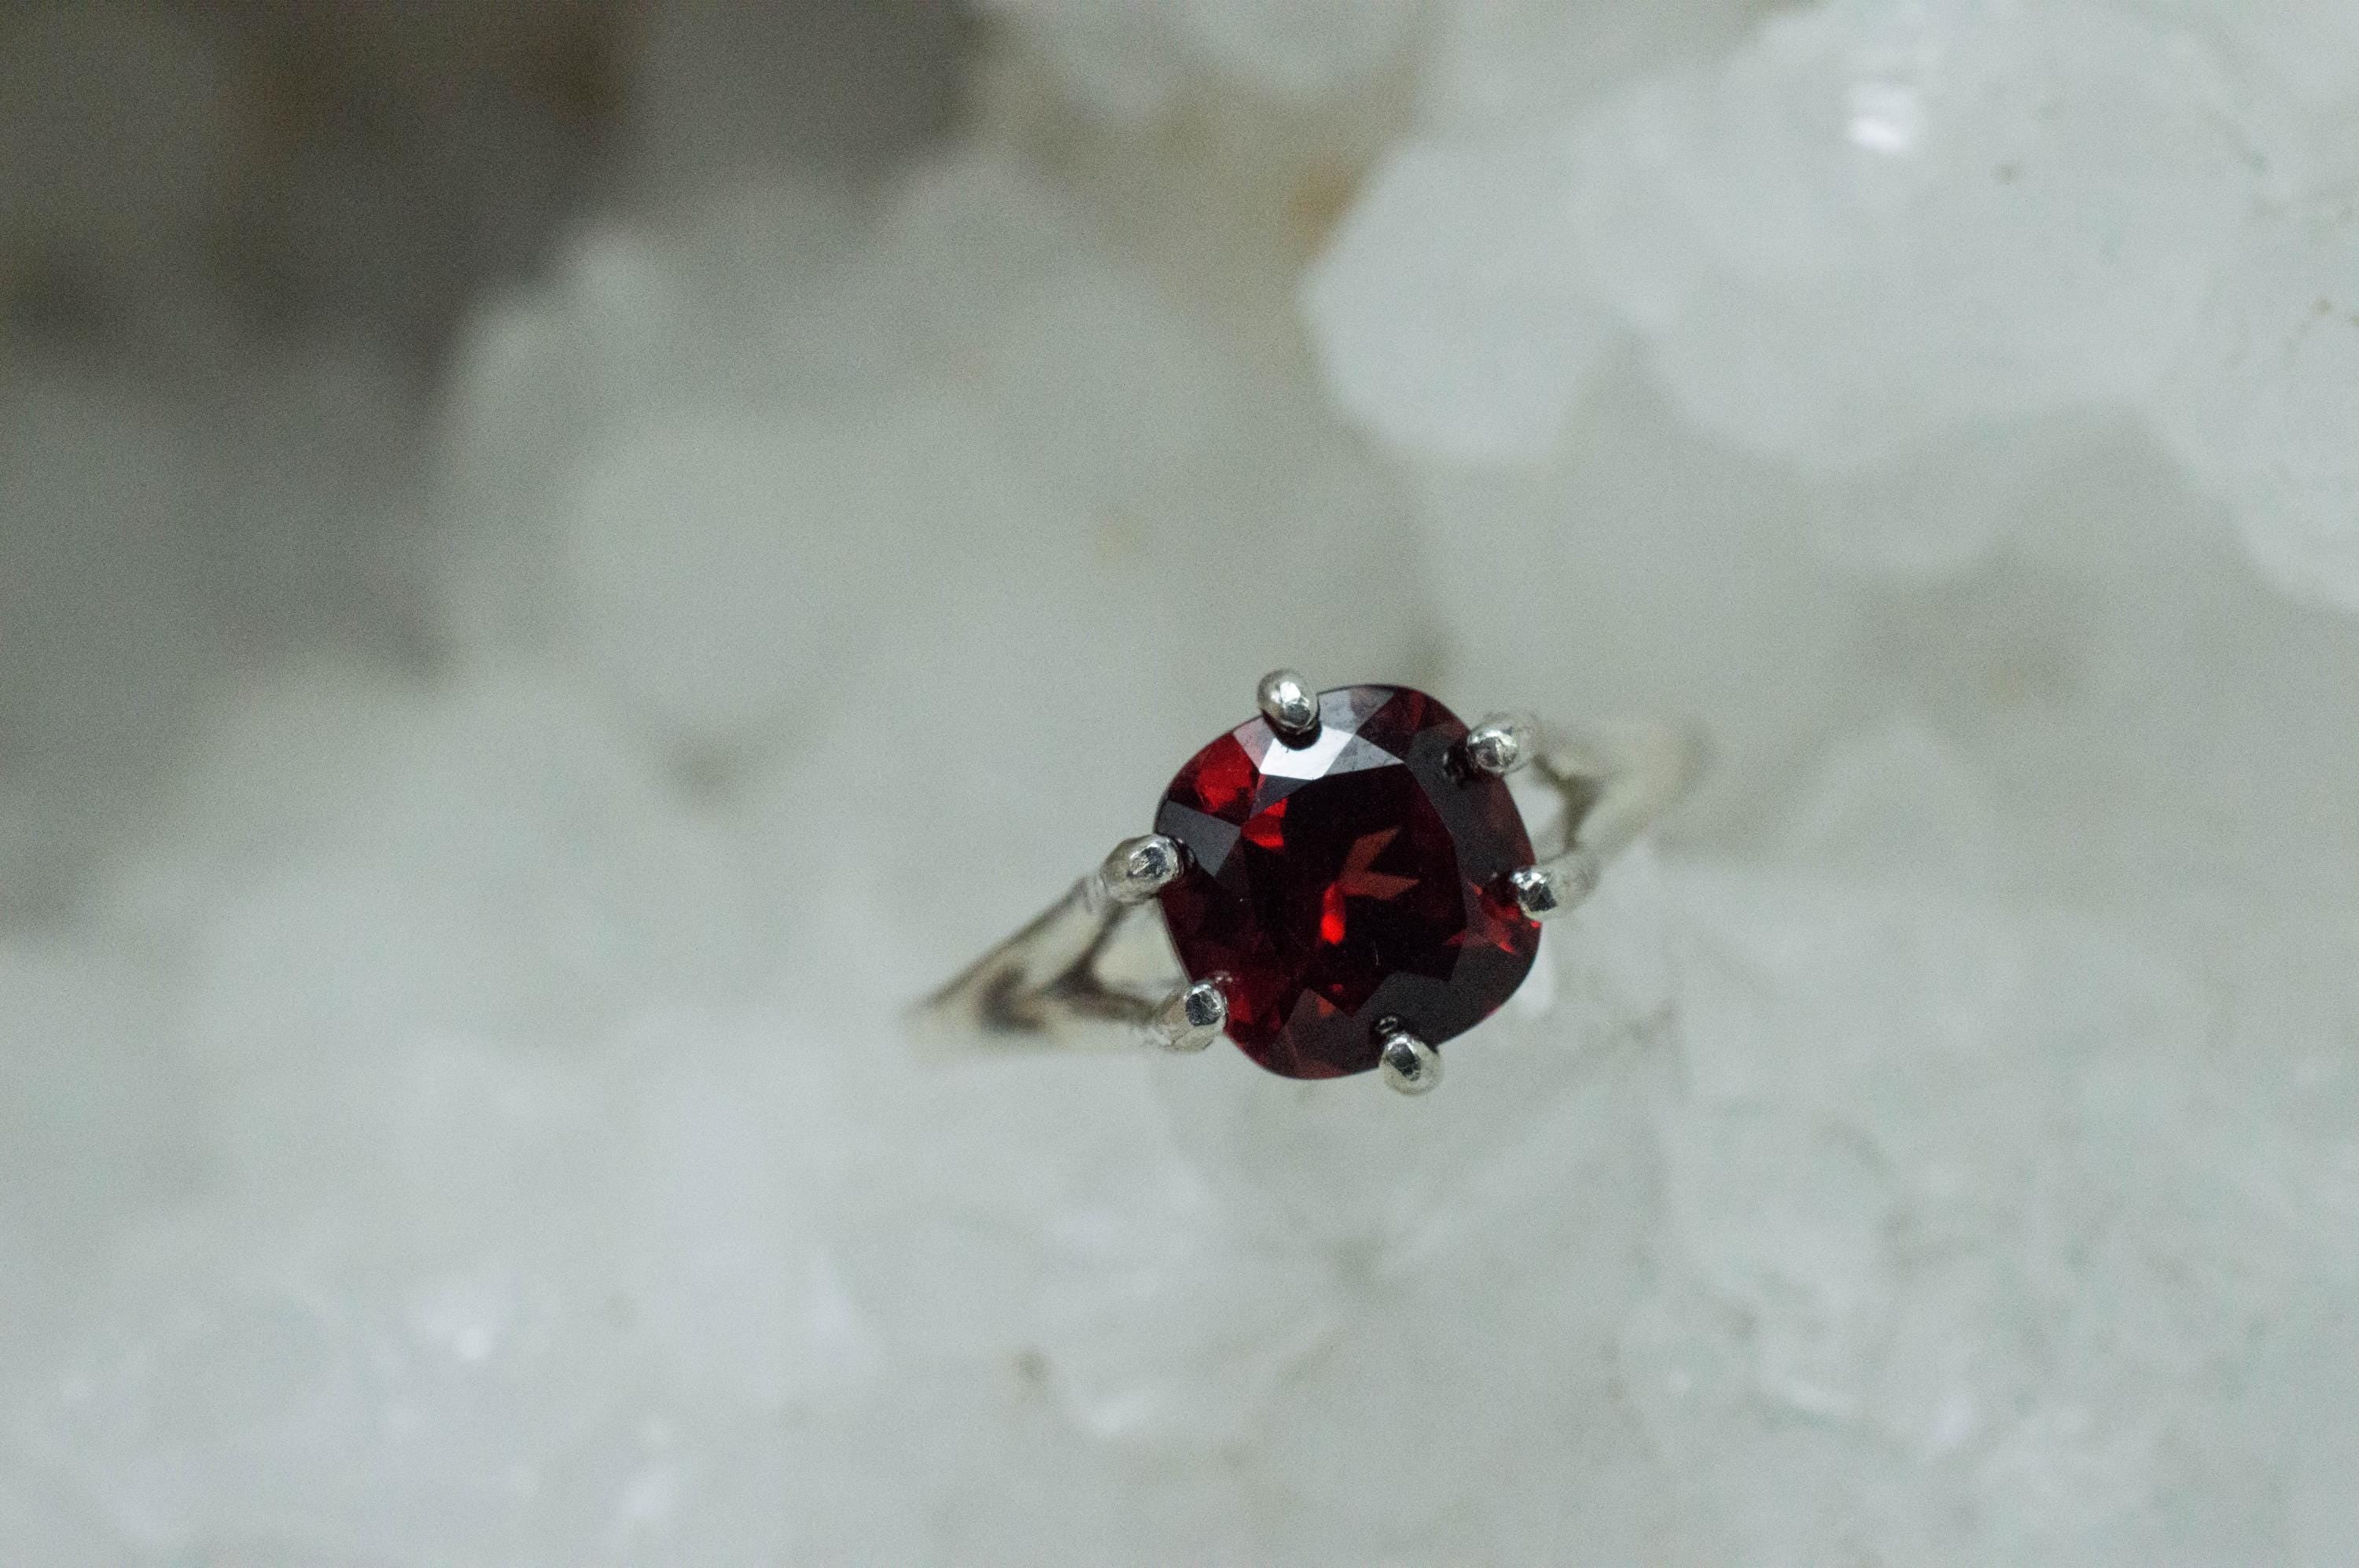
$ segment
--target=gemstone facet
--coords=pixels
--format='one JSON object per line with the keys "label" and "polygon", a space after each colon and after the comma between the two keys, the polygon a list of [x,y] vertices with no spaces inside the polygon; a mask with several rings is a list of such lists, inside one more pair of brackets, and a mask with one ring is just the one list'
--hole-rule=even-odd
{"label": "gemstone facet", "polygon": [[1190,980],[1219,979],[1228,997],[1227,1033],[1260,1065],[1290,1077],[1324,1078],[1367,1071],[1379,1063],[1386,1025],[1437,1045],[1482,1021],[1511,996],[1535,961],[1540,928],[1519,909],[1507,877],[1534,860],[1528,834],[1504,779],[1468,765],[1462,746],[1467,727],[1432,698],[1403,687],[1352,686],[1321,693],[1316,738],[1290,746],[1259,716],[1211,743],[1181,769],[1164,797],[1154,827],[1186,846],[1186,869],[1158,895],[1175,948]]}

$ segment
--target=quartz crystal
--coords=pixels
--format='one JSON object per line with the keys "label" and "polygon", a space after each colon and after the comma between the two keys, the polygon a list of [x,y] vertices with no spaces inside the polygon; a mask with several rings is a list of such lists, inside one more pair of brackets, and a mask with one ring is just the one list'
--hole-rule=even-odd
{"label": "quartz crystal", "polygon": [[[2347,0],[842,0],[776,7],[0,5],[0,1563],[38,1568],[775,1568],[776,1564],[1905,1563],[1908,1568],[2359,1563],[2359,8]],[[1191,749],[1222,737],[1180,780],[1175,824],[1199,861],[1164,906],[1189,964],[1243,980],[1233,1028],[1262,1061],[1296,1073],[1362,1068],[1388,1010],[1443,1045],[1448,1083],[1410,1100],[1371,1075],[1306,1081],[1241,1053],[997,1053],[948,1063],[904,1048],[913,998],[1151,824]],[[1437,767],[1454,726],[1406,687],[1574,720],[1695,715],[1717,753],[1700,789],[1538,949],[1484,880],[1526,852],[1494,782]],[[1399,683],[1379,702],[1335,693],[1327,752],[1234,729],[1264,669]],[[881,102],[955,30],[973,51],[940,60],[956,105]],[[554,113],[609,136],[594,171],[560,152]]]}

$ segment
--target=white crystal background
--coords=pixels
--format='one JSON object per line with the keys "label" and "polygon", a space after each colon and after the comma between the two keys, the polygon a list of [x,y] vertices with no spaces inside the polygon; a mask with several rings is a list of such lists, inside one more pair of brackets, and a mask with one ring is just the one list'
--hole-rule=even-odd
{"label": "white crystal background", "polygon": [[[961,16],[928,5],[173,5],[94,1],[0,14],[0,1563],[185,1568],[837,1563],[2359,1563],[2359,7],[2335,0],[1006,0]],[[1169,772],[1275,666],[1426,686],[1460,708],[1694,716],[1717,743],[1707,785],[1547,942],[1534,984],[1423,1101],[1264,1077],[1237,1056],[924,1061],[896,1027],[904,1004],[1144,822]]]}

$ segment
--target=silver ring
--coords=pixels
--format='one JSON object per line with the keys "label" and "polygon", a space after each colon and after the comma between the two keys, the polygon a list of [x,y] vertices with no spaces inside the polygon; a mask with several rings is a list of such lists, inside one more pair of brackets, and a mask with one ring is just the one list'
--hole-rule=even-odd
{"label": "silver ring", "polygon": [[[1293,1078],[1329,1078],[1377,1070],[1399,1092],[1423,1094],[1440,1080],[1440,1046],[1489,1017],[1520,985],[1537,957],[1541,922],[1585,900],[1609,862],[1683,793],[1700,768],[1703,747],[1691,732],[1669,727],[1553,729],[1525,714],[1496,714],[1470,728],[1426,694],[1403,687],[1359,684],[1312,693],[1297,674],[1279,670],[1259,682],[1256,715],[1198,751],[1167,789],[1150,833],[1123,842],[1048,909],[918,1005],[911,1019],[920,1037],[1002,1046],[1149,1042],[1173,1051],[1200,1051],[1224,1034],[1261,1066]],[[1541,785],[1556,810],[1537,845],[1509,778]]]}

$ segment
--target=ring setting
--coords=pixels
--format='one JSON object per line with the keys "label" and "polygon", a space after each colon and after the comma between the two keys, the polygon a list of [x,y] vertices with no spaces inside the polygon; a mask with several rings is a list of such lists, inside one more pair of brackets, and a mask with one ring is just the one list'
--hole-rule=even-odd
{"label": "ring setting", "polygon": [[[1192,982],[1218,981],[1226,996],[1228,1038],[1264,1068],[1296,1078],[1333,1078],[1377,1069],[1389,1037],[1405,1032],[1435,1048],[1488,1017],[1519,987],[1538,953],[1539,925],[1518,903],[1511,877],[1535,861],[1530,837],[1501,772],[1483,767],[1464,724],[1430,696],[1406,688],[1358,684],[1324,692],[1288,728],[1271,705],[1196,753],[1169,785],[1155,818],[1156,833],[1178,844],[1180,869],[1156,894],[1181,966]],[[1291,695],[1291,676],[1264,682]]]}
{"label": "ring setting", "polygon": [[[1406,687],[1367,684],[1314,691],[1293,671],[1274,670],[1258,683],[1256,715],[1210,742],[1180,768],[1160,800],[1151,832],[1120,844],[1063,899],[919,1005],[919,1019],[1009,1044],[1108,1023],[1174,1051],[1202,1051],[1223,1034],[1264,1069],[1290,1078],[1330,1079],[1374,1072],[1402,1094],[1425,1094],[1441,1080],[1440,1047],[1489,1018],[1516,993],[1537,960],[1542,920],[1578,905],[1596,886],[1604,857],[1644,826],[1692,771],[1692,746],[1615,750],[1585,736],[1551,735],[1527,714],[1498,714],[1470,727],[1432,697]],[[1507,777],[1527,770],[1553,789],[1563,808],[1546,854],[1538,851]],[[1160,985],[1121,975],[1123,938],[1158,927],[1180,974]]]}

